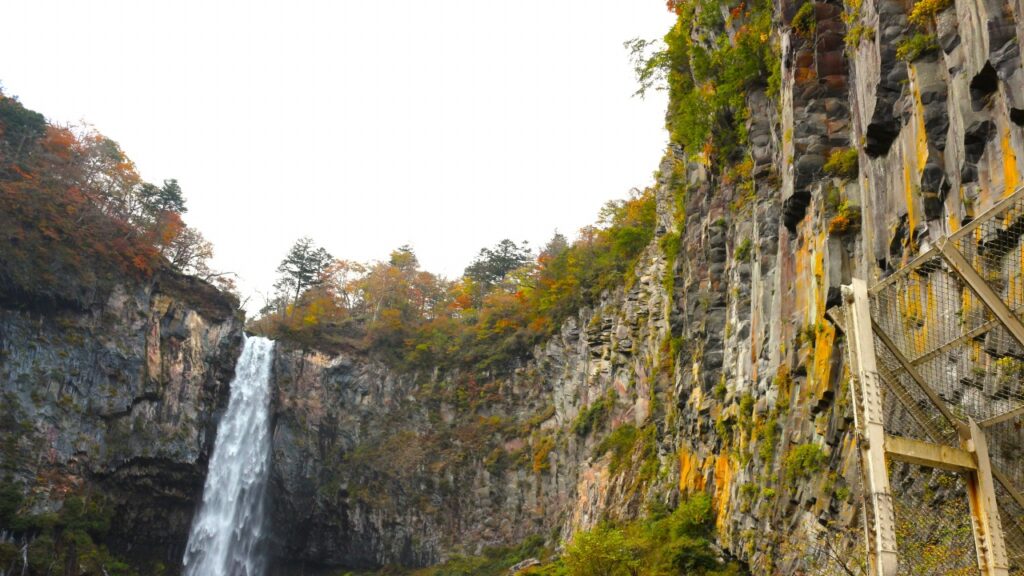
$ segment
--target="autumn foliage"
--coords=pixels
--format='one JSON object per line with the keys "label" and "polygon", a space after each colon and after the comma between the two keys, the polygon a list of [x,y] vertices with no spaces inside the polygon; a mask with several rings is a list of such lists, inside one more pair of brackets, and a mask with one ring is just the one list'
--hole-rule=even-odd
{"label": "autumn foliage", "polygon": [[197,249],[208,254],[210,245],[181,221],[185,203],[175,180],[158,187],[141,181],[134,165],[113,141],[92,130],[79,130],[49,125],[41,115],[25,108],[16,100],[0,93],[0,301],[85,307],[102,298],[112,285],[126,278],[137,280],[149,278],[156,270],[170,265],[166,256],[173,253],[192,262],[193,266],[178,266],[189,273],[206,264],[195,257]]}
{"label": "autumn foliage", "polygon": [[348,349],[370,352],[389,362],[411,368],[469,368],[498,371],[510,368],[527,355],[534,345],[554,332],[564,320],[586,306],[594,306],[603,292],[623,284],[637,259],[653,237],[656,219],[653,192],[641,191],[628,200],[607,203],[596,225],[584,228],[572,244],[559,233],[537,253],[505,239],[493,248],[484,248],[462,277],[452,281],[422,270],[411,247],[395,249],[387,260],[364,264],[335,260],[323,270],[318,279],[295,298],[281,291],[249,329],[304,347],[333,351]]}

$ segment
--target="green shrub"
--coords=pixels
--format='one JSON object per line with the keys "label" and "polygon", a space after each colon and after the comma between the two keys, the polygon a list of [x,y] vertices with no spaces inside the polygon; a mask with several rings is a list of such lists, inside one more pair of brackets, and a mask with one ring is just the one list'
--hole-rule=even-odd
{"label": "green shrub", "polygon": [[592,530],[577,533],[570,544],[566,547],[563,559],[570,576],[629,576],[636,573],[639,564],[622,531],[604,524]]}
{"label": "green shrub", "polygon": [[742,262],[749,260],[752,252],[752,241],[748,238],[744,238],[737,247],[735,251],[735,260]]}
{"label": "green shrub", "polygon": [[797,445],[787,454],[784,464],[785,473],[787,480],[791,481],[799,479],[805,479],[820,471],[825,461],[825,455],[821,448],[817,445],[812,443]]}
{"label": "green shrub", "polygon": [[846,45],[851,48],[857,48],[863,42],[873,42],[876,34],[874,27],[859,22],[849,27],[845,39]]}
{"label": "green shrub", "polygon": [[908,20],[912,23],[922,28],[927,26],[938,13],[948,8],[954,4],[954,0],[921,0],[915,3],[909,15]]}
{"label": "green shrub", "polygon": [[574,421],[572,427],[573,432],[580,436],[586,436],[593,430],[603,424],[614,406],[616,394],[614,390],[610,390],[605,396],[581,410]]}
{"label": "green shrub", "polygon": [[726,397],[728,390],[724,377],[719,380],[719,381],[715,386],[712,391],[712,396],[720,402],[724,401]]}
{"label": "green shrub", "polygon": [[9,147],[11,152],[22,152],[28,149],[45,134],[47,124],[44,116],[34,111],[26,109],[17,99],[5,97],[0,92],[0,125],[4,126],[0,134],[0,148]]}
{"label": "green shrub", "polygon": [[809,0],[801,6],[792,19],[791,24],[792,28],[799,36],[809,39],[813,37],[816,29],[816,18],[814,2]]}
{"label": "green shrub", "polygon": [[775,452],[776,445],[778,441],[778,427],[777,418],[774,416],[759,423],[755,428],[753,433],[755,438],[759,442],[758,453],[763,463],[769,464],[773,461]]}
{"label": "green shrub", "polygon": [[912,62],[918,59],[924,55],[938,50],[939,46],[934,34],[930,34],[916,33],[913,37],[901,39],[897,44],[897,48],[896,55],[897,59],[907,62]]}
{"label": "green shrub", "polygon": [[[427,573],[431,576],[506,576],[510,567],[527,558],[543,558],[549,554],[544,545],[544,538],[538,535],[534,535],[529,537],[517,546],[486,547],[481,554],[476,556],[455,555],[443,564],[435,567]],[[531,571],[530,574],[539,574]]]}
{"label": "green shrub", "polygon": [[23,501],[23,496],[20,488],[8,477],[0,485],[0,527],[10,528],[13,521]]}
{"label": "green shrub", "polygon": [[824,165],[824,171],[828,174],[834,177],[847,179],[851,179],[856,177],[859,171],[859,155],[856,149],[850,148],[834,149]]}
{"label": "green shrub", "polygon": [[739,423],[744,429],[749,431],[751,426],[753,425],[753,414],[755,401],[753,396],[749,393],[745,393],[740,397],[739,410]]}
{"label": "green shrub", "polygon": [[612,475],[616,475],[628,463],[640,432],[635,426],[627,424],[616,429],[603,439],[596,449],[595,454],[600,457],[607,453],[611,452],[611,461],[608,469]]}
{"label": "green shrub", "polygon": [[829,234],[840,236],[858,231],[861,223],[861,211],[859,207],[851,206],[847,200],[842,200],[836,208],[836,215],[829,223]]}
{"label": "green shrub", "polygon": [[[746,123],[749,113],[746,103],[746,95],[751,88],[765,87],[768,94],[773,97],[778,94],[781,77],[780,55],[773,42],[772,3],[764,0],[753,0],[743,5],[747,10],[736,13],[732,18],[742,18],[742,25],[737,26],[734,34],[726,34],[721,16],[723,6],[715,0],[681,0],[674,3],[678,16],[677,23],[665,38],[666,50],[658,56],[658,64],[664,67],[669,95],[667,122],[671,141],[682,146],[691,157],[702,157],[702,161],[720,167],[732,162],[746,140]],[[692,41],[697,34],[708,40]]]}

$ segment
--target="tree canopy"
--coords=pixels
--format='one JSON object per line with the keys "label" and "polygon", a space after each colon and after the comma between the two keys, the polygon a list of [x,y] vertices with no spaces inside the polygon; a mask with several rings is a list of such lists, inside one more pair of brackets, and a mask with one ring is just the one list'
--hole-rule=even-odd
{"label": "tree canopy", "polygon": [[0,253],[0,299],[18,294],[23,301],[56,301],[77,305],[89,304],[126,276],[142,280],[165,266],[209,279],[213,274],[206,265],[213,249],[199,232],[186,226],[181,217],[186,210],[184,195],[176,180],[166,180],[162,187],[145,182],[117,143],[88,127],[63,127],[47,124],[42,115],[27,109],[15,99],[0,93],[0,240],[7,248]]}
{"label": "tree canopy", "polygon": [[293,302],[305,290],[321,282],[323,273],[334,259],[324,248],[315,246],[310,238],[304,237],[296,241],[276,270],[281,274],[276,287],[290,295]]}
{"label": "tree canopy", "polygon": [[485,291],[504,279],[507,274],[531,262],[533,258],[532,253],[526,241],[520,246],[508,239],[503,239],[492,248],[482,248],[473,262],[465,269],[464,276],[476,282]]}
{"label": "tree canopy", "polygon": [[412,367],[471,367],[484,370],[506,370],[528,355],[532,347],[583,306],[595,305],[603,292],[621,285],[654,235],[655,213],[653,191],[636,191],[628,200],[609,202],[601,212],[597,225],[584,228],[573,243],[557,232],[536,257],[526,242],[518,244],[507,239],[482,249],[460,278],[449,280],[423,270],[411,246],[402,246],[391,252],[386,260],[362,264],[332,258],[306,238],[295,244],[280,268],[279,290],[249,329],[305,347],[328,350],[353,349],[369,351],[392,363]]}

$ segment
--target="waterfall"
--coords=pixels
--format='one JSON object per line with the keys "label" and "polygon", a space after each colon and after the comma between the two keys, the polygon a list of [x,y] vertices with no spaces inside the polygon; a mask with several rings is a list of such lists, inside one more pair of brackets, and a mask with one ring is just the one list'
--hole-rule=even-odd
{"label": "waterfall", "polygon": [[262,576],[265,568],[263,555],[257,550],[264,528],[265,490],[270,458],[269,411],[269,382],[274,343],[266,338],[248,337],[245,342],[230,389],[229,405],[219,425],[204,489],[202,503],[193,521],[184,557],[183,576]]}

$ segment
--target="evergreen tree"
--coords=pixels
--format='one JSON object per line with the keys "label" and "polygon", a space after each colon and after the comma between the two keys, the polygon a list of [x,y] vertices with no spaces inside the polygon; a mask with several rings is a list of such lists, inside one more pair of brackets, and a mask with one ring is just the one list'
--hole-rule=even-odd
{"label": "evergreen tree", "polygon": [[322,280],[322,275],[333,260],[333,256],[323,248],[315,246],[312,240],[306,236],[297,240],[277,269],[281,276],[275,286],[280,292],[290,296],[291,301],[295,302],[306,289],[319,284]]}
{"label": "evergreen tree", "polygon": [[532,261],[532,254],[526,241],[520,246],[508,239],[503,239],[495,245],[494,249],[482,248],[476,258],[465,270],[464,274],[478,284],[485,291],[494,285],[502,281],[508,273]]}

